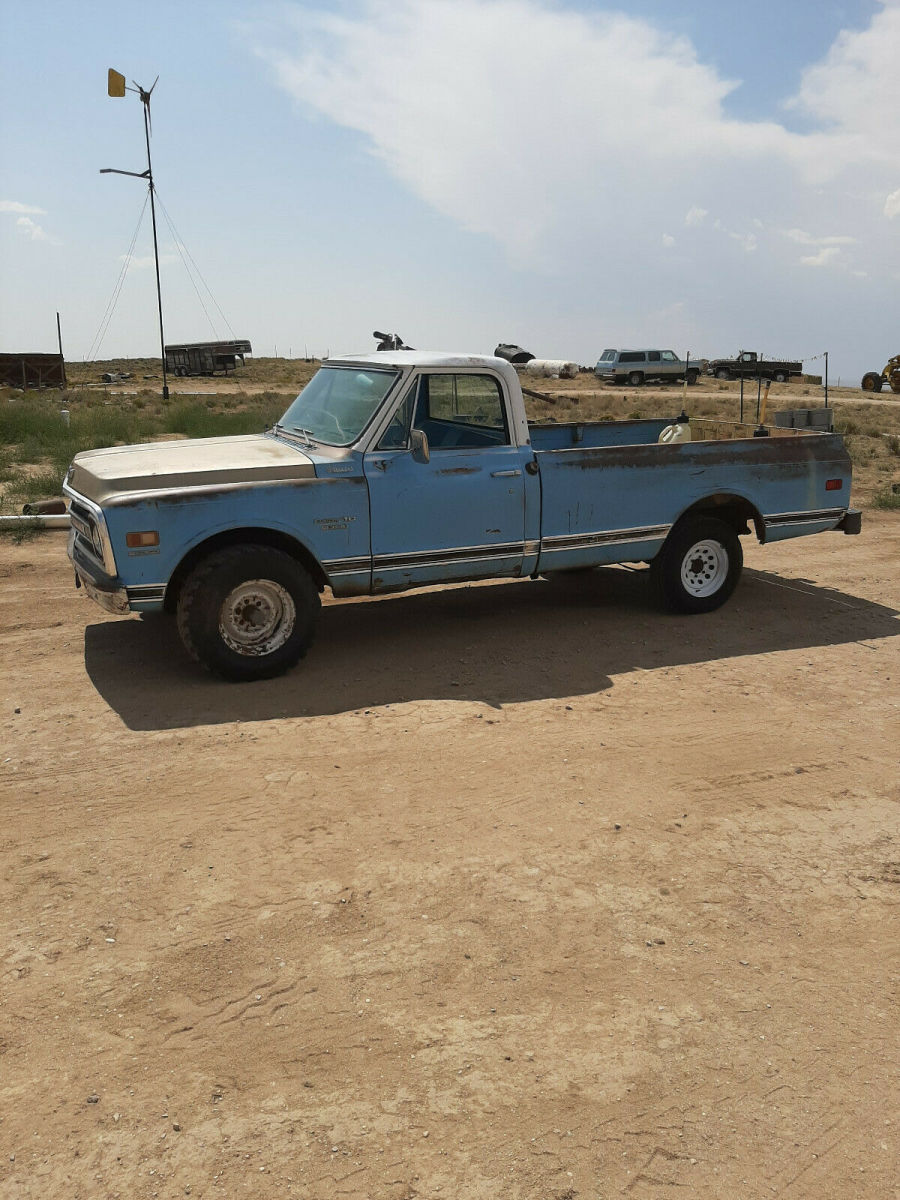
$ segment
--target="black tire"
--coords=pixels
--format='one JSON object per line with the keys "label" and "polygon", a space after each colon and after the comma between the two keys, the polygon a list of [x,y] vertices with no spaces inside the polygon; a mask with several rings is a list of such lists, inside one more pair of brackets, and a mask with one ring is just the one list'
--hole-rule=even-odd
{"label": "black tire", "polygon": [[237,682],[268,678],[284,673],[304,656],[313,639],[320,603],[318,589],[304,567],[284,551],[254,543],[226,547],[198,563],[182,587],[177,606],[178,630],[187,652],[208,670],[228,680]]}
{"label": "black tire", "polygon": [[642,372],[634,371],[627,376],[627,382],[629,386],[635,387],[643,385],[644,381],[644,376]]}
{"label": "black tire", "polygon": [[789,376],[786,372],[780,371],[776,371],[773,376],[774,381],[779,383],[783,383],[788,382]]}
{"label": "black tire", "polygon": [[882,375],[871,372],[864,375],[861,382],[862,389],[866,391],[877,392],[881,392],[884,380]]}
{"label": "black tire", "polygon": [[732,377],[730,370],[726,368],[718,368],[715,373],[715,377],[720,380],[730,380]]}
{"label": "black tire", "polygon": [[686,381],[689,387],[697,384],[699,377],[699,371],[691,369],[687,371]]}
{"label": "black tire", "polygon": [[735,589],[741,574],[743,563],[742,550],[738,536],[730,525],[713,517],[698,516],[685,518],[674,527],[651,566],[651,577],[659,602],[670,611],[693,614],[713,611],[725,603]]}

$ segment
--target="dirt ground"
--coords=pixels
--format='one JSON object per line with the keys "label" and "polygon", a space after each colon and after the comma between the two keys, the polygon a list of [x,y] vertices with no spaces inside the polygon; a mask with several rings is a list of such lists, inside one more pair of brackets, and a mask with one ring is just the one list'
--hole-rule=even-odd
{"label": "dirt ground", "polygon": [[644,573],[612,568],[592,578],[435,589],[387,599],[326,603],[317,642],[304,665],[282,679],[243,687],[218,683],[189,664],[168,621],[109,618],[74,588],[61,533],[0,547],[2,902],[0,1005],[0,1196],[13,1198],[290,1197],[355,1200],[606,1200],[615,1196],[875,1200],[899,1196],[900,774],[900,517],[867,512],[861,537],[824,535],[762,548],[746,543],[746,575],[730,604],[706,618],[665,617],[652,609]]}

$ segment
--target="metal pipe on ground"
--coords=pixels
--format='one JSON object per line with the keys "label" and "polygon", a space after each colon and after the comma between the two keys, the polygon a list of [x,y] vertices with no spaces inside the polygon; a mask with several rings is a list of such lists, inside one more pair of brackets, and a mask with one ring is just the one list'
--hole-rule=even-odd
{"label": "metal pipe on ground", "polygon": [[70,528],[70,519],[68,513],[61,514],[0,515],[0,530],[8,528],[39,528],[43,529],[54,528]]}

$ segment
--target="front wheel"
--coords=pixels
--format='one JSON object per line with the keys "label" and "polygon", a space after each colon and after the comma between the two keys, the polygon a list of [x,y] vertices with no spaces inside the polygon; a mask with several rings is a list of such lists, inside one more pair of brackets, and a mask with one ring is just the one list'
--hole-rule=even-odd
{"label": "front wheel", "polygon": [[727,601],[737,584],[742,570],[743,558],[739,538],[731,526],[715,518],[698,516],[685,519],[673,528],[651,567],[652,579],[658,596],[664,607],[671,611],[694,614],[713,611]]}
{"label": "front wheel", "polygon": [[178,631],[189,654],[211,672],[231,681],[246,681],[273,677],[287,671],[303,657],[311,643],[320,606],[319,593],[307,570],[286,552],[263,545],[247,544],[227,547],[202,560],[186,580],[179,598],[177,612]]}
{"label": "front wheel", "polygon": [[884,380],[882,375],[871,372],[865,374],[862,379],[861,386],[864,391],[881,392]]}

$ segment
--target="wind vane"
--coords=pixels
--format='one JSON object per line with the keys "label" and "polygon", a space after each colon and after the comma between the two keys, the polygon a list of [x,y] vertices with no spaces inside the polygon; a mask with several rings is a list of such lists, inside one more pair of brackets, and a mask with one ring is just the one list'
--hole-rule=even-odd
{"label": "wind vane", "polygon": [[125,76],[111,67],[108,72],[108,96],[115,98],[123,98],[127,90],[138,94],[143,105],[146,148],[147,152],[147,169],[141,173],[110,168],[101,169],[99,173],[114,173],[148,180],[155,262],[163,384],[162,394],[164,399],[169,398],[164,337],[157,232],[155,209],[155,197],[150,150],[150,138],[152,130],[150,111],[150,99],[159,77],[158,76],[149,90],[134,82],[132,87],[127,86]]}

